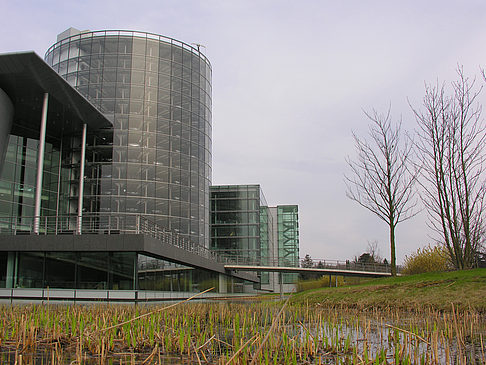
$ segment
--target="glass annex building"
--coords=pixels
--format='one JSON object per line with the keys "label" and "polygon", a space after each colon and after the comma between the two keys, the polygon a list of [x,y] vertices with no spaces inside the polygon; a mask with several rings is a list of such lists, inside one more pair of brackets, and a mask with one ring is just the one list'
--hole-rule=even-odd
{"label": "glass annex building", "polygon": [[[236,263],[244,265],[278,266],[299,267],[299,238],[298,205],[281,205],[274,207],[269,207],[260,185],[225,185],[223,186],[211,186],[210,190],[211,212],[211,250],[230,258]],[[270,286],[274,291],[277,286],[278,278],[276,273],[266,272],[259,272],[262,288]],[[299,275],[286,273],[282,276],[283,284],[295,284]]]}
{"label": "glass annex building", "polygon": [[71,29],[57,37],[59,41],[47,51],[45,58],[47,63],[83,95],[112,122],[113,126],[93,134],[88,134],[86,148],[85,188],[83,210],[87,212],[113,213],[126,215],[130,223],[130,215],[142,214],[161,226],[187,237],[193,242],[209,246],[209,186],[211,182],[211,65],[204,55],[191,46],[173,39],[149,33],[118,31],[79,32]]}

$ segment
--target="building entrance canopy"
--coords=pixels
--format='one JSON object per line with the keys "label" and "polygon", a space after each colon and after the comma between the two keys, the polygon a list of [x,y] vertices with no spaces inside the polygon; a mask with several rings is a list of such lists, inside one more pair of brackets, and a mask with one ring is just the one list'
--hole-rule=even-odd
{"label": "building entrance canopy", "polygon": [[[85,122],[90,130],[111,127],[112,123],[63,78],[57,73],[34,52],[20,52],[0,55],[0,88],[8,95],[14,106],[14,120],[13,129],[24,127],[33,132],[31,138],[38,138],[39,129],[41,122],[41,113],[44,93],[48,93],[50,97],[49,103],[48,120],[50,133],[57,133],[81,131]],[[15,130],[10,131],[15,134]]]}

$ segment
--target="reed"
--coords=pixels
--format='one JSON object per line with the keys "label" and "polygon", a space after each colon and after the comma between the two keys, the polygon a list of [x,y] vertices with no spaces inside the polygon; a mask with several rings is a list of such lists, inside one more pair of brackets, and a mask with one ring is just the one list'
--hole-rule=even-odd
{"label": "reed", "polygon": [[486,332],[486,319],[478,312],[453,308],[447,312],[430,309],[406,311],[394,308],[373,308],[359,309],[342,305],[314,306],[307,304],[286,305],[282,302],[254,301],[250,303],[218,303],[188,302],[170,306],[139,306],[98,304],[89,306],[34,305],[20,306],[2,306],[0,312],[0,362],[31,364],[51,363],[60,364],[96,364],[100,363],[127,364],[163,364],[184,362],[198,364],[246,364],[251,362],[263,364],[485,364],[484,340]]}

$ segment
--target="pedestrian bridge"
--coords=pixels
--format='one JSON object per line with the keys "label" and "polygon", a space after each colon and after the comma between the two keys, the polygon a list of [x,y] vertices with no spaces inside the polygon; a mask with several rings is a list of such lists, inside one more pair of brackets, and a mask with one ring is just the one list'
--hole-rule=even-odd
{"label": "pedestrian bridge", "polygon": [[346,261],[322,259],[314,259],[304,267],[300,266],[305,260],[301,258],[287,258],[266,257],[253,260],[243,260],[235,257],[229,259],[224,266],[226,270],[248,272],[272,272],[285,273],[308,274],[315,274],[336,276],[367,277],[375,278],[391,276],[391,268],[389,264],[377,263],[368,263],[346,260]]}
{"label": "pedestrian bridge", "polygon": [[247,272],[251,271],[262,272],[296,273],[300,274],[311,273],[324,275],[343,276],[366,277],[371,277],[375,278],[380,277],[390,277],[392,273],[383,271],[376,271],[361,269],[351,268],[319,268],[315,267],[309,268],[296,267],[276,266],[239,265],[235,264],[225,264],[224,266],[226,270],[239,271],[243,271]]}

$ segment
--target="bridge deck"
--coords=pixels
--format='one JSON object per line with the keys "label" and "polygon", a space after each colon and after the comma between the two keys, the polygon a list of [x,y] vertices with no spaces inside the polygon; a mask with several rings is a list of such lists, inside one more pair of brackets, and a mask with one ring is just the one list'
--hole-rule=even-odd
{"label": "bridge deck", "polygon": [[388,272],[366,271],[356,270],[340,268],[312,268],[290,267],[267,266],[245,265],[237,265],[225,264],[224,266],[226,270],[243,271],[264,271],[271,272],[294,273],[316,273],[324,275],[354,276],[357,277],[388,277],[392,274]]}

